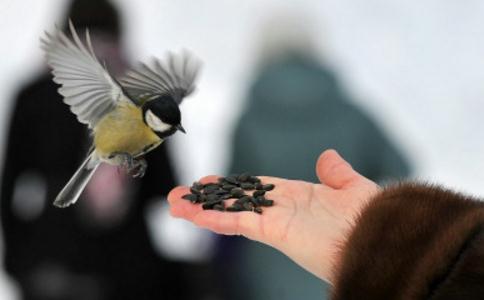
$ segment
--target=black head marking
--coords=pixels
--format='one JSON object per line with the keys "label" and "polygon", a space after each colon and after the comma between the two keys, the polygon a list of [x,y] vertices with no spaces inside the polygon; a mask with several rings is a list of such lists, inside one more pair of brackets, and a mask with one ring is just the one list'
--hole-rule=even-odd
{"label": "black head marking", "polygon": [[181,113],[178,105],[170,95],[164,95],[148,101],[142,106],[143,117],[143,121],[147,124],[146,117],[146,111],[149,110],[159,118],[162,122],[173,126],[172,127],[164,132],[154,132],[162,138],[173,134],[178,130],[176,127],[181,124]]}
{"label": "black head marking", "polygon": [[181,120],[181,113],[177,104],[172,97],[168,95],[164,95],[148,101],[143,105],[142,109],[143,111],[143,116],[149,108],[157,117],[165,123],[172,125],[176,125],[180,124]]}

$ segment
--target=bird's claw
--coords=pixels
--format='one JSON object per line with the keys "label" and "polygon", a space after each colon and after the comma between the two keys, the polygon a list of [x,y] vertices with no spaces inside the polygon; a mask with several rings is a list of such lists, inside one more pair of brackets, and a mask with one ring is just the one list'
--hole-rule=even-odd
{"label": "bird's claw", "polygon": [[145,159],[141,158],[135,158],[131,155],[127,153],[117,153],[116,156],[118,156],[120,160],[120,166],[124,169],[126,170],[127,174],[131,175],[134,178],[139,178],[143,177],[146,171],[147,167],[147,163]]}
{"label": "bird's claw", "polygon": [[129,174],[134,178],[142,178],[145,174],[147,167],[147,163],[145,159],[136,159],[134,160],[135,164],[134,167],[132,169],[128,170],[128,174]]}

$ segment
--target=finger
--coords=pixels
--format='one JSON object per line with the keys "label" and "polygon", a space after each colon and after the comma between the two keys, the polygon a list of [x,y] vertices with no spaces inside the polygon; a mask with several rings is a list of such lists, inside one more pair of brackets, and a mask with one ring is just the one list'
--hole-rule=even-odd
{"label": "finger", "polygon": [[214,175],[209,175],[204,177],[199,180],[200,183],[205,184],[213,182],[217,182],[217,181],[220,176]]}
{"label": "finger", "polygon": [[262,216],[253,212],[221,212],[210,210],[203,210],[196,213],[192,221],[197,225],[220,234],[231,235],[243,235],[251,239],[257,240],[261,240],[261,234],[260,225]]}
{"label": "finger", "polygon": [[330,149],[323,152],[320,156],[317,162],[316,167],[316,172],[318,177],[321,182],[333,188],[338,189],[346,187],[351,185],[356,182],[363,177],[358,173],[354,171],[350,164],[343,159],[335,150]]}

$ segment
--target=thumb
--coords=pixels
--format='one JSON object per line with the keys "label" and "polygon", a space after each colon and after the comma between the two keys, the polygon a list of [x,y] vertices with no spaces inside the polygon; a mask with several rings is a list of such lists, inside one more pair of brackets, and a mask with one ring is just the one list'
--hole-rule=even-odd
{"label": "thumb", "polygon": [[320,156],[317,162],[316,167],[316,172],[318,177],[321,182],[335,189],[338,189],[346,187],[359,180],[362,176],[358,173],[354,171],[350,164],[343,159],[335,150],[331,149],[323,152]]}

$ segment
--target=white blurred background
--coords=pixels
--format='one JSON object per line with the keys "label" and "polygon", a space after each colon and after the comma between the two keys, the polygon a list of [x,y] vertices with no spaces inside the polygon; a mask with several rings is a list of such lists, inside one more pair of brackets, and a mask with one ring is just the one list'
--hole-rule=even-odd
{"label": "white blurred background", "polygon": [[[164,55],[165,51],[188,48],[203,60],[204,66],[197,92],[182,105],[184,124],[188,135],[175,135],[172,150],[183,183],[189,183],[201,176],[224,172],[228,162],[228,140],[257,62],[258,46],[258,28],[275,15],[296,15],[298,22],[312,26],[323,59],[335,69],[358,106],[367,111],[383,128],[413,164],[416,178],[446,185],[476,195],[484,195],[483,155],[484,143],[483,123],[484,103],[484,2],[477,0],[462,1],[438,0],[423,1],[385,0],[369,0],[362,2],[343,0],[315,0],[281,1],[273,0],[209,1],[119,0],[113,2],[119,5],[125,21],[126,37],[125,42],[132,60]],[[61,23],[66,0],[0,0],[0,140],[5,141],[5,125],[8,120],[12,97],[21,85],[29,80],[44,67],[39,46],[39,38],[45,30],[52,30],[55,22]],[[8,283],[0,284],[0,299],[13,299]],[[3,157],[4,145],[0,151]]]}

